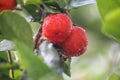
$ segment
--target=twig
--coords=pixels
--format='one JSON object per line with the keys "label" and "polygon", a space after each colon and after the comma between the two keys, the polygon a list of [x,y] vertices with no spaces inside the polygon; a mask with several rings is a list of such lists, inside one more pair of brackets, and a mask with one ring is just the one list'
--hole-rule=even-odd
{"label": "twig", "polygon": [[[13,64],[11,63],[13,63],[11,51],[9,49],[8,51],[8,59],[9,63]],[[11,76],[14,80],[14,70],[11,68],[10,70]]]}
{"label": "twig", "polygon": [[42,34],[41,31],[42,33],[42,28],[40,28],[37,33],[34,40],[35,45],[34,49],[38,48],[39,45],[38,44],[40,38]]}
{"label": "twig", "polygon": [[[35,45],[34,49],[38,48],[40,44],[43,40],[42,35],[42,27],[40,27],[35,37],[34,41]],[[43,23],[43,19],[47,16],[47,14],[42,5],[37,5],[39,12],[42,13],[42,17],[40,22],[42,26]]]}

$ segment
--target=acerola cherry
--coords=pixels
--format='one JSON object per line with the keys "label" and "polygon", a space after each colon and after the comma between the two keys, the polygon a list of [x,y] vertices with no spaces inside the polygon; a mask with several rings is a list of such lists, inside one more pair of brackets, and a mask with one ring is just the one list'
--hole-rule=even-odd
{"label": "acerola cherry", "polygon": [[57,13],[59,14],[52,14],[46,17],[43,22],[42,29],[42,33],[50,42],[57,43],[61,43],[62,42],[67,38],[71,31],[72,27],[72,21],[71,20],[66,14],[62,13]]}
{"label": "acerola cherry", "polygon": [[15,9],[15,8],[17,4],[16,0],[0,0],[0,12],[4,10],[11,10]]}
{"label": "acerola cherry", "polygon": [[74,26],[69,37],[61,44],[61,46],[66,53],[65,55],[69,57],[78,56],[79,56],[85,52],[87,47],[88,43],[87,35],[84,29],[80,27],[76,26]]}

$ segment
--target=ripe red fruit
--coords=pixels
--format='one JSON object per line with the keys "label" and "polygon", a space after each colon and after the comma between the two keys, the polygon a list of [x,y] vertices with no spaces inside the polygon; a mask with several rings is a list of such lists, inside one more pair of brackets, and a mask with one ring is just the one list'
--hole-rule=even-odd
{"label": "ripe red fruit", "polygon": [[80,27],[74,26],[69,37],[61,44],[61,46],[66,53],[65,55],[69,57],[78,56],[84,53],[86,50],[88,43],[88,41],[86,33],[84,29]]}
{"label": "ripe red fruit", "polygon": [[42,29],[42,33],[50,42],[57,43],[61,43],[62,42],[67,38],[71,31],[72,27],[72,22],[70,18],[65,14],[61,13],[57,13],[59,14],[52,14],[46,17],[43,22]]}
{"label": "ripe red fruit", "polygon": [[15,9],[15,8],[17,4],[16,0],[0,0],[0,12],[4,10],[11,10]]}

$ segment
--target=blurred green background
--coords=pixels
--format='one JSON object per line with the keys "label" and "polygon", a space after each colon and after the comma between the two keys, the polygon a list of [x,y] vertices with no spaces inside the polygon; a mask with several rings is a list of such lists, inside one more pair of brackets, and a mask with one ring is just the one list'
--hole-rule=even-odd
{"label": "blurred green background", "polygon": [[[71,71],[71,78],[70,78],[65,75],[64,74],[65,80],[108,80],[109,76],[112,74],[114,74],[114,68],[117,69],[117,68],[114,64],[115,61],[116,63],[116,56],[113,54],[118,55],[119,51],[120,50],[116,51],[116,46],[119,46],[115,41],[111,39],[104,35],[101,31],[102,21],[98,11],[98,9],[96,4],[90,4],[88,5],[81,6],[78,8],[72,9],[69,14],[75,26],[76,25],[80,26],[84,28],[85,28],[88,36],[88,40],[89,42],[87,51],[82,56],[75,58],[77,57],[72,58]],[[110,80],[118,80],[114,78]]]}

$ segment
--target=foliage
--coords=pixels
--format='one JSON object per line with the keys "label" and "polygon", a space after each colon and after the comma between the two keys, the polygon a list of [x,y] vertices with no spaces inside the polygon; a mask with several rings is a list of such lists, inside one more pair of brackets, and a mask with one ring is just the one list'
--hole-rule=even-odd
{"label": "foliage", "polygon": [[[111,0],[107,1],[101,0],[97,0],[98,7],[100,11],[101,16],[103,20],[103,27],[102,28],[103,32],[111,37],[112,37],[118,41],[119,42],[120,41],[119,36],[120,32],[119,34],[118,28],[119,30],[120,21],[120,17],[119,12],[120,14],[120,8],[119,10],[120,6],[120,1],[115,1]],[[106,2],[107,4],[108,5],[105,4]]]}
{"label": "foliage", "polygon": [[[115,1],[111,0],[107,1],[101,0],[97,0],[98,7],[100,12],[101,18],[102,16],[103,24],[102,29],[103,33],[104,33],[110,37],[114,39],[118,42],[120,42],[120,33],[119,29],[120,23],[120,1]],[[114,72],[114,69],[113,72],[109,79],[110,80],[119,80],[119,73],[116,73],[117,71]],[[120,72],[119,67],[120,62],[119,62],[117,62],[117,61],[116,59],[115,63],[116,61],[118,65],[116,65],[116,67],[118,70],[118,72]],[[118,54],[114,54],[119,57],[119,54],[117,53]],[[119,59],[117,60],[120,61],[119,58],[115,58],[117,59]],[[106,3],[108,4],[105,4]]]}

